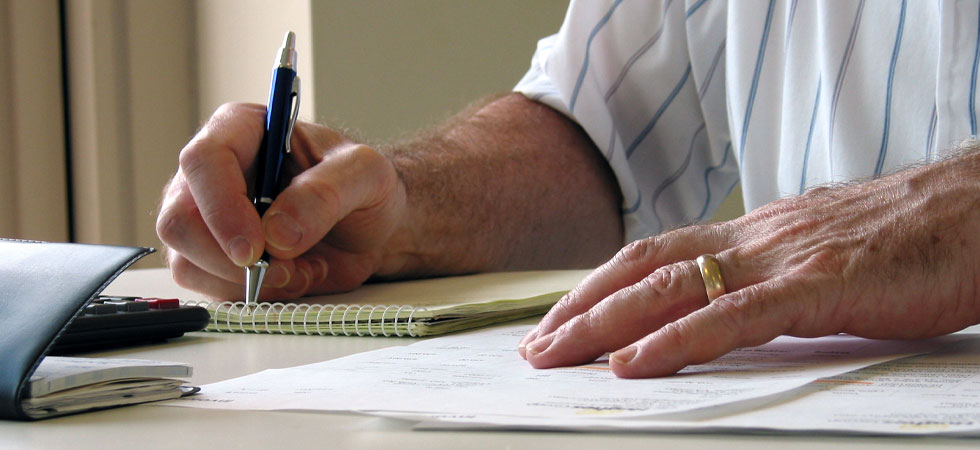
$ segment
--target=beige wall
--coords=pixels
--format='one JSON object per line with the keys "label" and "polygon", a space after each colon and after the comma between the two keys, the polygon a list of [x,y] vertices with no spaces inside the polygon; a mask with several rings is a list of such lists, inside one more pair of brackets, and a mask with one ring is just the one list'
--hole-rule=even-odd
{"label": "beige wall", "polygon": [[197,108],[202,122],[221,104],[232,101],[242,101],[263,104],[267,103],[273,63],[286,31],[295,31],[297,36],[298,74],[301,79],[301,99],[300,118],[313,118],[316,85],[313,74],[313,61],[310,0],[199,0],[194,3],[196,46],[195,64],[196,68]]}
{"label": "beige wall", "polygon": [[511,89],[526,71],[538,39],[555,32],[562,23],[567,0],[360,0],[324,0],[312,2],[314,59],[317,90],[317,118],[357,129],[370,139],[383,139],[427,125],[447,116],[473,100],[489,94]]}

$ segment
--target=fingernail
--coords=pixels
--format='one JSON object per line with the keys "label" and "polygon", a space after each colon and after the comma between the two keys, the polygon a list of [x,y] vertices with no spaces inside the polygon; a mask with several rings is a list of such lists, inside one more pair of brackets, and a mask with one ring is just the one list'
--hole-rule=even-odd
{"label": "fingernail", "polygon": [[312,279],[311,275],[306,268],[297,267],[296,272],[298,276],[294,276],[291,281],[289,286],[285,287],[285,290],[298,296],[307,292],[311,283]]}
{"label": "fingernail", "polygon": [[264,283],[275,288],[281,288],[287,285],[290,281],[291,277],[286,269],[280,265],[272,265],[265,277]]}
{"label": "fingernail", "polygon": [[538,328],[536,327],[528,332],[521,340],[518,345],[518,352],[522,357],[526,358],[526,350],[528,343],[532,342],[537,339]]}
{"label": "fingernail", "polygon": [[621,349],[614,353],[610,355],[610,359],[616,363],[622,365],[628,365],[635,357],[638,352],[638,347],[632,344],[631,346]]}
{"label": "fingernail", "polygon": [[282,250],[291,250],[299,243],[303,236],[303,230],[294,219],[285,213],[275,212],[265,219],[265,231],[270,245]]}
{"label": "fingernail", "polygon": [[322,282],[326,279],[328,271],[328,265],[325,259],[317,257],[313,257],[315,258],[311,258],[311,264],[313,271],[312,276],[313,282],[318,283]]}
{"label": "fingernail", "polygon": [[233,263],[241,267],[244,267],[250,263],[254,254],[252,247],[244,236],[237,236],[230,241],[228,246],[230,255]]}
{"label": "fingernail", "polygon": [[529,355],[536,355],[541,353],[548,349],[552,343],[554,339],[554,333],[539,338],[535,340],[526,346],[526,353]]}
{"label": "fingernail", "polygon": [[517,349],[520,356],[525,359],[527,358],[527,346],[523,341],[518,344],[518,348]]}
{"label": "fingernail", "polygon": [[313,279],[312,274],[307,269],[303,269],[299,271],[303,276],[305,282],[304,283],[301,290],[304,294],[310,289]]}

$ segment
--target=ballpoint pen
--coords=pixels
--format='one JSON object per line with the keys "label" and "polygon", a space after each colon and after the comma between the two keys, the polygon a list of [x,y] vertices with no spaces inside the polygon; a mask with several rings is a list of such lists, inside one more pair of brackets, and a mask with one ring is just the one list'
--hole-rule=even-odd
{"label": "ballpoint pen", "polygon": [[[290,138],[296,121],[299,108],[300,81],[296,71],[295,33],[289,30],[285,36],[281,47],[278,52],[273,71],[266,117],[264,134],[256,159],[256,182],[253,188],[253,203],[260,217],[264,214],[279,192],[281,167],[284,158],[290,151]],[[269,266],[270,258],[267,252],[263,252],[261,258],[254,264],[246,268],[245,306],[249,307],[258,300],[259,294],[265,274]]]}

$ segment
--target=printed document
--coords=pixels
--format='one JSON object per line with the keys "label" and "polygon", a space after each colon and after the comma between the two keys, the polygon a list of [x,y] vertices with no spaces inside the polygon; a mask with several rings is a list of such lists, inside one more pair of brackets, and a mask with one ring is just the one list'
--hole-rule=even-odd
{"label": "printed document", "polygon": [[782,337],[762,346],[737,350],[711,363],[688,367],[676,376],[652,379],[632,380],[615,378],[604,359],[583,366],[542,370],[534,369],[516,353],[517,341],[531,329],[529,325],[517,325],[443,337],[293,368],[270,370],[202,387],[201,394],[167,403],[176,406],[222,409],[314,411],[346,411],[419,418],[464,418],[472,423],[532,423],[529,419],[587,427],[594,421],[600,423],[642,419],[685,420],[731,414],[779,401],[813,383],[886,361],[936,350],[955,337],[914,342],[866,340],[842,335],[811,339]]}
{"label": "printed document", "polygon": [[542,417],[531,418],[508,416],[461,415],[385,414],[389,416],[420,421],[416,428],[427,429],[517,429],[593,431],[656,431],[689,432],[721,431],[812,432],[847,434],[942,435],[972,437],[980,437],[980,339],[973,337],[933,353],[883,363],[838,376],[818,380],[760,408],[720,417],[697,420],[660,420],[645,418],[625,420],[598,420],[588,419],[572,421]]}

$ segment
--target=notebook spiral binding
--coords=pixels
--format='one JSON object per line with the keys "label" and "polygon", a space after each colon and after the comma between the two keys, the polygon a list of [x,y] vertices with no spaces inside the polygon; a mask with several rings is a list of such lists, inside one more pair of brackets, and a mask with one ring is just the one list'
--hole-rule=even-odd
{"label": "notebook spiral binding", "polygon": [[408,337],[416,337],[414,315],[426,309],[403,305],[356,305],[340,304],[320,305],[275,303],[259,303],[248,308],[243,301],[215,303],[204,301],[183,303],[188,306],[200,306],[206,308],[211,316],[211,321],[205,331],[323,335]]}

